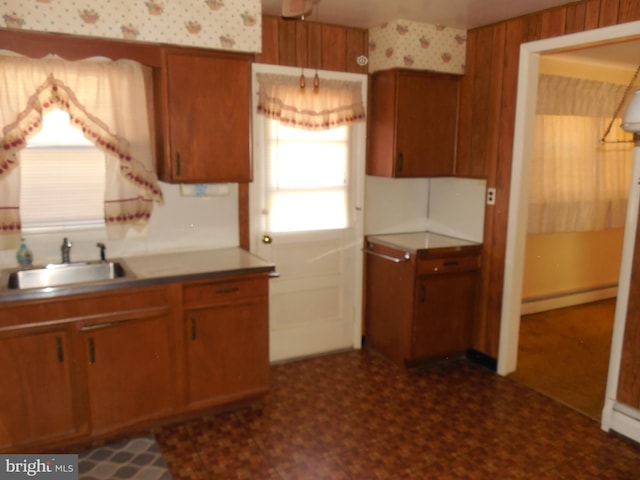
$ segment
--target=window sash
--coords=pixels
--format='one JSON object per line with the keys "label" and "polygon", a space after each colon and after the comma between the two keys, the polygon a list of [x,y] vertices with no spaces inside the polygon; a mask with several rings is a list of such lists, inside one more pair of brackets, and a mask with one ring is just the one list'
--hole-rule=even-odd
{"label": "window sash", "polygon": [[42,147],[23,149],[20,153],[20,213],[23,233],[30,233],[76,229],[99,228],[104,227],[104,204],[106,169],[105,154],[94,147]]}

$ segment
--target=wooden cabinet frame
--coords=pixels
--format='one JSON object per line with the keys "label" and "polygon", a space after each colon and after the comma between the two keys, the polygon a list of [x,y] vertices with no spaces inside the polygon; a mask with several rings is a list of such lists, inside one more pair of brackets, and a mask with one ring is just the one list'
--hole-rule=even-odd
{"label": "wooden cabinet frame", "polygon": [[[269,390],[268,299],[269,272],[262,272],[200,280],[114,290],[39,300],[0,303],[0,345],[6,345],[8,354],[0,353],[0,373],[12,371],[24,372],[15,391],[5,390],[0,395],[7,404],[26,409],[21,412],[0,412],[0,452],[26,452],[86,441],[136,428],[150,427],[162,422],[258,399]],[[190,344],[190,323],[192,315],[202,326],[203,342],[197,348]],[[44,383],[38,391],[39,367],[57,381],[53,384]],[[204,362],[206,376],[196,369],[190,373],[190,358]],[[17,347],[33,352],[27,359],[9,354]],[[39,417],[59,413],[57,422],[38,421]],[[21,433],[20,423],[27,418],[30,426]],[[52,398],[62,399],[58,406],[47,403]]]}

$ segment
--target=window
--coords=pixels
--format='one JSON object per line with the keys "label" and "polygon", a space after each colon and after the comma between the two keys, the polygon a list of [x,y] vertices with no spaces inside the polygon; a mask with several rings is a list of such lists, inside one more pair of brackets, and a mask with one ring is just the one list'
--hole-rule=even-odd
{"label": "window", "polygon": [[267,202],[266,229],[272,232],[283,232],[339,229],[346,228],[349,224],[348,206],[349,158],[349,127],[345,126],[328,130],[310,131],[284,126],[278,120],[266,120],[266,170],[268,178],[266,192]]}
{"label": "window", "polygon": [[40,132],[29,140],[26,148],[20,151],[20,212],[23,232],[27,233],[71,229],[104,227],[105,155],[83,136],[81,132],[70,125],[68,113],[60,110],[53,110],[43,116],[43,126]]}

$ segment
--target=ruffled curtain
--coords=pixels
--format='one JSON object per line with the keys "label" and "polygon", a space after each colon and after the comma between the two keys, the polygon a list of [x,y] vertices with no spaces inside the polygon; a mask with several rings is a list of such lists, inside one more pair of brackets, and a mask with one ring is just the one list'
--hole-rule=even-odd
{"label": "ruffled curtain", "polygon": [[154,201],[162,203],[162,195],[155,172],[150,131],[144,66],[132,61],[96,59],[69,62],[56,56],[34,59],[13,55],[0,55],[0,124],[2,128],[0,144],[0,233],[4,234],[0,240],[7,248],[14,245],[20,231],[19,202],[19,171],[19,152],[42,127],[42,116],[50,110],[61,109],[69,113],[71,124],[82,131],[85,137],[105,153],[107,173],[105,200],[105,219],[109,236],[113,238],[121,238],[127,227],[143,227],[150,218]]}
{"label": "ruffled curtain", "polygon": [[314,92],[311,79],[306,79],[306,88],[300,88],[300,77],[288,75],[257,73],[258,88],[258,100],[257,111],[265,116],[279,121],[284,125],[309,130],[325,130],[365,120],[365,110],[362,98],[360,82],[328,79],[321,79],[319,88]]}
{"label": "ruffled curtain", "polygon": [[535,136],[533,145],[529,202],[528,233],[544,233],[578,231],[593,231],[624,226],[628,193],[631,176],[633,142],[623,143],[633,137],[620,128],[620,118],[616,119],[605,143],[600,142],[625,91],[626,86],[573,78],[545,75],[540,77],[538,95]]}

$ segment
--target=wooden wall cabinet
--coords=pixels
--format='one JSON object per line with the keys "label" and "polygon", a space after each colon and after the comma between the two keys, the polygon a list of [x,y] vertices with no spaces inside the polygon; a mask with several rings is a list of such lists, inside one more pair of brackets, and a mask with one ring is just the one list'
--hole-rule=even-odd
{"label": "wooden wall cabinet", "polygon": [[389,177],[430,177],[454,175],[457,134],[460,76],[425,71],[394,69],[375,72],[371,77],[369,92],[369,126],[367,156],[367,175]]}
{"label": "wooden wall cabinet", "polygon": [[164,114],[161,119],[164,130],[164,156],[159,167],[159,178],[166,182],[184,183],[249,182],[252,178],[250,122],[251,118],[251,64],[252,56],[248,55],[185,49],[172,49],[166,49],[164,75],[160,80],[160,101],[164,102]]}
{"label": "wooden wall cabinet", "polygon": [[386,356],[399,365],[408,366],[429,360],[463,353],[471,346],[473,322],[477,300],[480,262],[480,246],[440,249],[410,255],[406,260],[405,252],[386,246],[369,243],[366,258],[366,298],[365,302],[366,328],[366,345]]}

